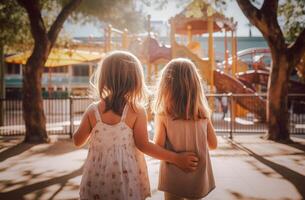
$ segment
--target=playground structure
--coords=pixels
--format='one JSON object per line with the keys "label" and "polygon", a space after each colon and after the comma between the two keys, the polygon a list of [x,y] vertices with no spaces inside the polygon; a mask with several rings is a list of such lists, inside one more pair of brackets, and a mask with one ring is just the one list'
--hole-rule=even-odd
{"label": "playground structure", "polygon": [[[196,64],[203,78],[209,86],[208,91],[210,93],[215,93],[216,91],[220,93],[235,93],[252,94],[256,93],[248,88],[235,77],[236,73],[241,70],[237,62],[237,48],[236,29],[237,23],[217,12],[208,4],[202,2],[194,1],[181,12],[181,13],[170,19],[171,31],[170,39],[171,43],[170,51],[164,51],[165,47],[159,47],[164,52],[170,52],[170,55],[158,55],[157,46],[150,37],[151,45],[147,46],[149,53],[146,57],[155,70],[156,69],[155,65],[160,63],[160,58],[164,60],[179,57],[188,57]],[[241,116],[245,114],[244,108],[257,115],[263,120],[265,119],[265,100],[258,96],[253,98],[249,96],[250,97],[240,98],[233,102],[233,117],[237,116]],[[222,31],[225,33],[224,45],[225,49],[224,57],[225,66],[222,72],[216,69],[213,34]],[[202,35],[204,34],[208,34],[208,57],[202,57],[202,51],[199,42],[193,40],[193,35]],[[232,55],[231,66],[229,69],[228,32],[231,32],[231,53]],[[177,41],[177,36],[188,38],[185,46]],[[210,100],[210,104],[214,104],[214,99]],[[193,10],[200,8],[200,14],[198,14],[197,10]],[[252,105],[248,103],[252,101]],[[197,12],[197,15],[192,14]],[[255,106],[252,106],[254,102]]]}
{"label": "playground structure", "polygon": [[[127,49],[137,55],[146,67],[146,78],[149,84],[155,78],[159,70],[170,60],[177,57],[186,57],[192,60],[198,68],[203,79],[208,86],[208,93],[224,93],[243,94],[245,98],[237,98],[233,100],[232,112],[234,117],[244,116],[249,112],[254,114],[263,121],[266,117],[266,100],[256,93],[265,92],[267,86],[269,74],[269,67],[262,63],[260,55],[258,55],[252,69],[249,69],[249,65],[239,59],[243,52],[237,52],[237,48],[236,29],[237,25],[232,18],[227,18],[223,15],[215,10],[208,4],[201,1],[193,1],[180,13],[170,19],[170,46],[160,45],[158,41],[151,31],[150,22],[150,17],[148,17],[148,33],[146,37],[140,39],[135,36],[129,36],[127,30],[121,31],[114,29],[110,26],[106,27],[105,32],[105,52],[112,50],[118,47],[121,49]],[[222,69],[216,69],[213,34],[217,32],[224,32],[224,45],[225,49]],[[208,57],[203,57],[203,51],[198,41],[194,40],[194,36],[199,37],[204,34],[208,34]],[[305,89],[305,85],[295,81],[290,81],[289,86],[289,92],[294,93],[304,93]],[[253,49],[249,54],[270,53],[269,49]],[[228,40],[228,34],[231,34],[231,55],[229,59]],[[115,34],[122,39],[112,41],[111,38]],[[215,104],[214,100],[210,99],[210,104]]]}
{"label": "playground structure", "polygon": [[[202,2],[194,1],[181,12],[170,20],[171,30],[170,35],[171,47],[161,46],[151,33],[150,20],[148,16],[148,35],[142,42],[140,41],[129,42],[136,39],[127,36],[127,31],[120,31],[109,26],[105,30],[105,52],[112,50],[118,47],[121,49],[128,49],[138,56],[147,67],[146,69],[147,81],[150,83],[157,74],[160,66],[164,65],[173,58],[178,57],[186,57],[192,60],[199,69],[203,79],[209,86],[209,93],[216,93],[215,86],[218,92],[223,93],[238,93],[253,94],[254,92],[246,87],[238,80],[234,76],[237,72],[237,51],[236,28],[237,23],[234,23],[233,18],[229,19],[217,12],[208,4]],[[225,31],[225,69],[226,73],[215,69],[215,62],[213,38],[213,32]],[[265,100],[259,97],[255,97],[258,109],[254,110],[252,106],[248,107],[249,101],[253,101],[252,97],[246,97],[237,103],[258,115],[261,119],[265,119]],[[200,43],[192,39],[194,35],[200,35],[208,33],[208,58],[201,58],[201,50]],[[227,38],[228,32],[231,32],[231,53],[232,51],[231,76],[229,73],[229,61],[228,40]],[[182,37],[187,37],[187,45],[180,44],[176,41],[176,34]],[[192,16],[193,9],[200,8],[201,16]],[[234,111],[241,112],[241,108],[234,104]],[[118,44],[118,39],[111,41],[114,34],[121,40]],[[214,104],[213,99],[209,103]],[[131,44],[129,49],[128,44]],[[240,115],[239,113],[233,113],[235,114]]]}

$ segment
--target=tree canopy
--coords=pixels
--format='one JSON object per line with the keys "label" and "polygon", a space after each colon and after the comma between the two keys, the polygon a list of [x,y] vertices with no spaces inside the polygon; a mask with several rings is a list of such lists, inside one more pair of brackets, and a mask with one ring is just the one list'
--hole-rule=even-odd
{"label": "tree canopy", "polygon": [[[139,32],[144,30],[145,24],[145,18],[144,13],[141,12],[135,0],[114,0],[110,1],[106,0],[85,0],[81,4],[68,19],[70,23],[74,23],[79,22],[83,23],[94,22],[102,24],[112,23],[114,27],[122,29],[126,28],[131,32]],[[25,9],[18,4],[16,0],[8,0],[4,1],[0,1],[0,46],[6,46],[6,52],[12,49],[15,51],[20,51],[26,48],[33,47],[33,39],[30,30],[30,24]],[[62,7],[66,5],[68,1],[64,0],[51,1],[47,0],[40,0],[39,2],[41,6],[42,16],[46,29],[48,30],[58,14]],[[61,33],[56,43],[63,43],[70,39],[68,35]],[[149,3],[143,0],[144,5]]]}
{"label": "tree canopy", "polygon": [[29,43],[27,44],[33,43],[30,33],[29,25],[29,21],[22,7],[19,6],[16,1],[12,0],[7,0],[9,1],[1,1],[0,4],[0,25],[1,23],[0,30],[0,45],[8,47],[9,46],[16,46],[16,44],[22,44]]}

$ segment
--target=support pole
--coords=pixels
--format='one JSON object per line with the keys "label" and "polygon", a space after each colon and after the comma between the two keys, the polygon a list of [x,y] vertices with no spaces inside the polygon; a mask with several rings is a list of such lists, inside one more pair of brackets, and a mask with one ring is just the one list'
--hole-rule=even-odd
{"label": "support pole", "polygon": [[108,51],[111,51],[112,49],[112,43],[111,45],[112,41],[112,27],[110,23],[108,26]]}
{"label": "support pole", "polygon": [[158,64],[154,64],[154,81],[157,80],[158,72]]}
{"label": "support pole", "polygon": [[[209,35],[208,40],[208,48],[209,64],[210,74],[207,76],[210,76],[210,93],[215,93],[214,86],[214,77],[215,63],[214,46],[213,36],[214,28],[213,16],[212,15],[208,17],[208,31]],[[210,105],[212,112],[214,109],[214,98],[210,98]],[[202,72],[204,71],[202,68]]]}
{"label": "support pole", "polygon": [[234,32],[234,31],[233,29],[231,33],[232,35],[231,39],[232,51],[232,67],[231,65],[232,69],[231,68],[232,72],[232,75],[234,78],[237,71],[237,61],[236,46],[236,40],[235,42],[236,38]]}
{"label": "support pole", "polygon": [[147,27],[148,37],[151,37],[151,15],[148,15],[148,22]]}
{"label": "support pole", "polygon": [[105,53],[108,52],[108,27],[104,27],[104,51]]}
{"label": "support pole", "polygon": [[123,33],[122,40],[122,47],[123,49],[127,49],[129,44],[128,37],[128,30],[126,29],[125,28]]}
{"label": "support pole", "polygon": [[171,25],[170,32],[170,38],[172,53],[171,51],[172,55],[172,58],[175,58],[176,56],[176,48],[175,33],[175,24],[172,18],[170,21],[170,27]]}
{"label": "support pole", "polygon": [[210,16],[208,18],[208,31],[209,35],[208,40],[208,51],[209,61],[210,73],[210,77],[211,93],[215,92],[214,91],[214,77],[215,63],[214,46],[213,34],[214,30],[213,18],[214,17]]}
{"label": "support pole", "polygon": [[91,62],[89,64],[89,77],[91,77],[93,73],[94,69],[93,71],[93,66]]}
{"label": "support pole", "polygon": [[192,28],[189,24],[187,27],[187,44],[190,44],[192,41]]}
{"label": "support pole", "polygon": [[225,55],[225,67],[224,71],[227,72],[228,72],[228,47],[227,34],[227,30],[225,30],[225,35],[224,42],[225,52],[224,57]]}
{"label": "support pole", "polygon": [[[231,37],[232,53],[231,51],[232,57],[232,61],[231,68],[232,76],[235,77],[236,73],[236,63],[237,65],[236,60],[237,62],[236,57],[236,52],[235,39],[236,39],[235,37],[234,30],[232,30],[231,33],[232,34]],[[231,99],[231,105],[232,103],[231,110],[232,114],[231,115],[231,119],[232,123],[235,123],[236,114],[237,108],[236,101],[235,103],[233,96]]]}
{"label": "support pole", "polygon": [[151,71],[152,65],[148,60],[147,62],[147,78],[148,84],[152,84],[151,83],[152,78],[151,80],[152,73],[152,69]]}

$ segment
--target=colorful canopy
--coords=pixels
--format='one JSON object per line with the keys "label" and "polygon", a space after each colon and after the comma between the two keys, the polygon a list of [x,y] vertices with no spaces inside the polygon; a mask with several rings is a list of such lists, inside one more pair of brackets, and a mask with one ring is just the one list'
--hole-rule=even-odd
{"label": "colorful canopy", "polygon": [[[94,52],[79,50],[69,49],[65,49],[53,48],[49,56],[45,65],[45,67],[55,67],[64,66],[83,63],[86,62],[95,61],[99,60],[103,57],[103,53],[98,52]],[[10,56],[4,59],[8,63],[22,64],[25,64],[31,54],[31,51],[25,51],[25,52]]]}
{"label": "colorful canopy", "polygon": [[232,18],[227,18],[222,14],[213,9],[210,4],[206,3],[202,0],[193,0],[182,12],[178,14],[174,17],[170,19],[170,23],[174,25],[175,29],[175,33],[180,34],[188,34],[188,27],[191,27],[191,34],[203,34],[208,32],[208,17],[211,16],[213,17],[214,27],[214,32],[218,32],[224,29],[228,31],[229,30],[234,30],[236,26]]}

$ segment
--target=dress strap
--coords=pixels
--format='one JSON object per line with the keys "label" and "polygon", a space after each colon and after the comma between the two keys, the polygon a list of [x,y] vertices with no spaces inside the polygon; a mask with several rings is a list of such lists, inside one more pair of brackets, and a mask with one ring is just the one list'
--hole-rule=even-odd
{"label": "dress strap", "polygon": [[121,122],[124,122],[128,111],[128,104],[126,103],[124,107],[123,112],[121,118]]}
{"label": "dress strap", "polygon": [[94,108],[95,118],[96,116],[96,121],[101,121],[101,117],[98,107],[98,105],[100,104],[96,103]]}

